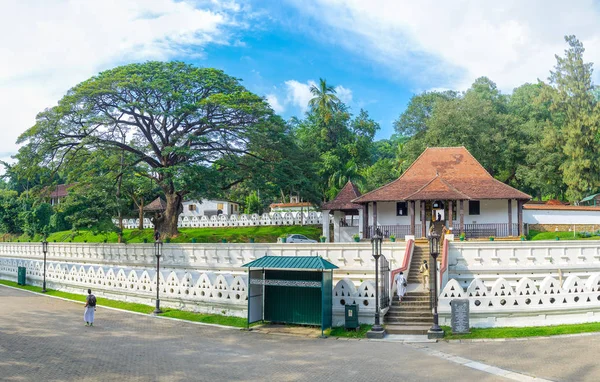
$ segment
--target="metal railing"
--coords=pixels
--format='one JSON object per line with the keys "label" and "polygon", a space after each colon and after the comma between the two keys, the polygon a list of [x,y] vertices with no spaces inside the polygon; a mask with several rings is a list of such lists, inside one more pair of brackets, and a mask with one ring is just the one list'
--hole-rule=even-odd
{"label": "metal railing", "polygon": [[465,224],[464,226],[465,236],[468,238],[480,238],[493,236],[496,237],[518,236],[518,224],[514,223],[510,225],[507,223],[490,223],[488,224]]}
{"label": "metal railing", "polygon": [[[376,233],[384,238],[388,238],[393,234],[398,240],[404,239],[404,236],[411,235],[410,230],[410,225],[379,225],[377,226],[368,226],[367,233],[367,238],[371,238]],[[415,237],[422,237],[422,224],[415,224]]]}

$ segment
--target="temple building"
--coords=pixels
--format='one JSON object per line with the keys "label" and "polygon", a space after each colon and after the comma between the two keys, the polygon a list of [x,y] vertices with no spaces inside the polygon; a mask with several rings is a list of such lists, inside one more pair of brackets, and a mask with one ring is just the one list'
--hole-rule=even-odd
{"label": "temple building", "polygon": [[[524,231],[523,216],[523,205],[530,200],[530,196],[493,178],[470,153],[465,147],[438,147],[426,149],[397,180],[351,200],[351,204],[358,213],[359,225],[354,229],[361,239],[369,239],[375,232],[387,238],[393,236],[401,240],[407,235],[425,237],[432,222],[441,220],[447,228],[457,235],[463,233],[469,238],[494,236],[501,237],[520,236]],[[335,209],[337,197],[332,202],[325,204],[323,209]],[[338,223],[334,218],[334,232]]]}

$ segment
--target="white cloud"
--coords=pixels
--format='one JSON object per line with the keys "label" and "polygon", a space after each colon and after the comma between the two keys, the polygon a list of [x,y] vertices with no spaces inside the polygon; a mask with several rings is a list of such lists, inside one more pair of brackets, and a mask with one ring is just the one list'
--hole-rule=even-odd
{"label": "white cloud", "polygon": [[299,108],[305,113],[308,109],[308,104],[311,98],[313,97],[310,91],[310,87],[317,84],[313,81],[309,81],[306,83],[302,83],[295,80],[289,80],[285,82],[287,94],[286,103],[290,103],[295,106]]}
{"label": "white cloud", "polygon": [[344,103],[347,105],[351,103],[352,101],[352,90],[348,88],[346,88],[340,85],[335,87],[337,97]]}
{"label": "white cloud", "polygon": [[[291,104],[300,109],[303,113],[307,111],[309,107],[309,102],[313,97],[310,91],[311,86],[316,85],[316,82],[312,80],[307,81],[306,83],[302,83],[296,80],[289,80],[285,82],[287,95],[285,102],[287,104]],[[336,94],[341,101],[347,105],[352,104],[353,97],[352,90],[340,85],[335,87]]]}
{"label": "white cloud", "polygon": [[80,2],[58,0],[51,3],[23,1],[4,6],[0,15],[0,58],[0,113],[4,119],[1,129],[3,136],[0,146],[0,152],[13,152],[17,149],[14,143],[18,135],[34,124],[36,113],[54,105],[69,88],[102,70],[127,62],[201,55],[203,47],[209,44],[228,44],[231,39],[231,30],[244,26],[237,20],[236,13],[241,9],[234,1],[223,4],[211,3],[210,8],[199,9],[190,1],[162,0],[145,1],[123,0]]}
{"label": "white cloud", "polygon": [[598,63],[600,59],[600,30],[597,26],[600,22],[600,11],[597,3],[590,1],[571,2],[567,8],[561,0],[537,0],[525,2],[518,0],[508,0],[500,2],[478,1],[441,1],[425,0],[421,1],[355,0],[317,0],[316,4],[308,5],[302,0],[289,0],[297,5],[300,10],[323,22],[326,27],[319,36],[333,43],[342,45],[356,53],[385,64],[405,81],[407,77],[418,86],[426,88],[435,87],[466,88],[476,78],[484,75],[489,77],[506,91],[525,82],[534,82],[537,78],[546,79],[555,62],[554,54],[562,54],[566,46],[563,37],[567,34],[576,34],[586,48],[586,60]]}
{"label": "white cloud", "polygon": [[274,94],[267,94],[266,97],[267,101],[275,112],[275,113],[280,114],[284,111],[285,111],[285,107],[280,103],[276,95]]}

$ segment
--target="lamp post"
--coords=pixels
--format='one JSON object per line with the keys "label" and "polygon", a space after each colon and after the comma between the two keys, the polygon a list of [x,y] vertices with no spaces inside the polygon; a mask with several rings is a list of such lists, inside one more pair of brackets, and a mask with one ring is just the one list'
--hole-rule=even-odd
{"label": "lamp post", "polygon": [[159,283],[160,275],[159,271],[160,263],[160,258],[162,255],[162,247],[163,243],[160,239],[156,239],[154,245],[154,254],[157,260],[156,281],[156,307],[153,313],[158,314],[163,313],[160,308],[159,291]]}
{"label": "lamp post", "polygon": [[375,260],[375,321],[373,326],[371,330],[367,334],[367,338],[375,338],[380,339],[384,337],[384,330],[380,323],[379,291],[378,279],[379,267],[379,258],[381,257],[381,253],[382,237],[375,233],[371,239],[373,253],[372,255]]}
{"label": "lamp post", "polygon": [[444,331],[439,327],[438,314],[437,308],[438,308],[437,274],[437,258],[439,254],[440,240],[440,234],[434,230],[428,236],[431,257],[433,258],[433,282],[434,286],[433,291],[433,323],[432,327],[428,330],[428,338],[431,339],[444,338]]}
{"label": "lamp post", "polygon": [[43,265],[43,278],[42,293],[46,293],[46,259],[48,248],[48,243],[45,237],[42,242],[42,248],[44,256]]}

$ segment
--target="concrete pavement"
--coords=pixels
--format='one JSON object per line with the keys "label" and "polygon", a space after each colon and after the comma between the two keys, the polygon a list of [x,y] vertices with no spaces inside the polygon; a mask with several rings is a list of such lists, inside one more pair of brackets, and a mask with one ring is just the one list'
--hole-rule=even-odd
{"label": "concrete pavement", "polygon": [[[495,381],[506,380],[498,375],[507,375],[507,370],[494,369],[480,371],[486,367],[501,365],[500,359],[490,357],[490,366],[474,363],[470,366],[430,349],[399,343],[287,337],[195,325],[188,323],[131,314],[97,307],[95,327],[89,328],[83,324],[83,305],[0,286],[0,380],[15,381],[177,381],[240,380],[253,381],[266,380],[289,381],[387,381],[391,380],[414,381],[437,381],[460,380]],[[459,354],[466,349],[477,359],[480,355],[468,345],[426,344],[449,353]],[[521,367],[524,372],[541,369],[533,361],[526,363],[506,363],[510,366]],[[566,376],[590,376],[587,371]],[[492,348],[500,354],[507,354],[492,344]],[[513,373],[514,380],[528,379]],[[527,354],[534,355],[533,346]]]}

